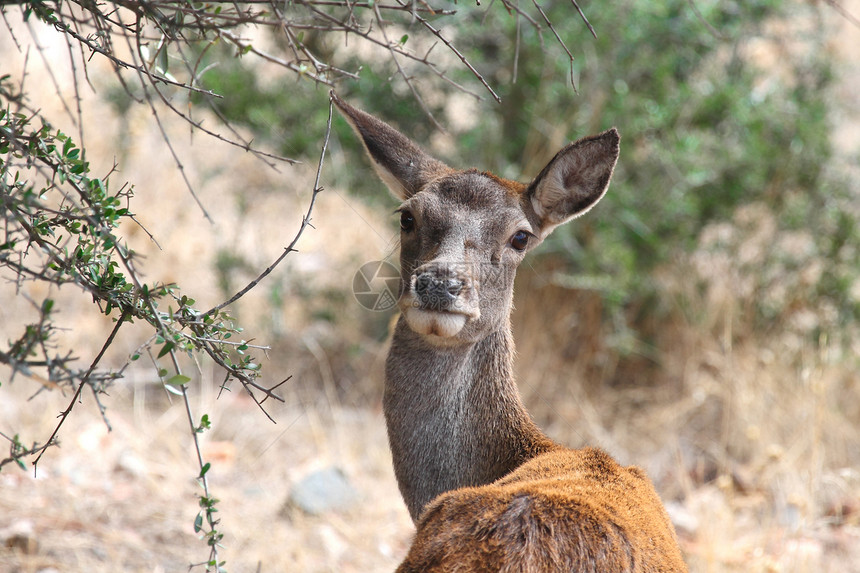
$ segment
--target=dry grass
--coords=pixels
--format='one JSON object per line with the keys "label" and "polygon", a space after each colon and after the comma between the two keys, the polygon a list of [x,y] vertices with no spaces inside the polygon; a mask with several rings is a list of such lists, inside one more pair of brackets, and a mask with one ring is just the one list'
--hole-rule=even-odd
{"label": "dry grass", "polygon": [[[860,385],[848,362],[834,360],[829,349],[808,343],[796,349],[784,340],[763,340],[681,323],[677,316],[662,323],[664,329],[655,340],[661,363],[630,357],[619,359],[610,348],[594,348],[595,337],[581,334],[601,325],[594,323],[594,300],[581,294],[578,300],[559,287],[522,285],[516,313],[520,385],[532,412],[554,437],[572,445],[600,445],[624,462],[644,466],[658,487],[676,524],[691,571],[860,571],[860,440],[857,410],[860,399]],[[539,309],[554,308],[552,322]]]}

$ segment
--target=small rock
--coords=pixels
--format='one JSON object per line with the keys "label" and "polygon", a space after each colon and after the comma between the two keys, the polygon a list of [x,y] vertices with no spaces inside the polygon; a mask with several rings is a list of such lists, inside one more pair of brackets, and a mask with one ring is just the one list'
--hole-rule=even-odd
{"label": "small rock", "polygon": [[695,515],[684,505],[675,501],[670,501],[665,504],[666,511],[679,534],[694,537],[699,527],[699,521]]}
{"label": "small rock", "polygon": [[330,511],[344,511],[354,504],[359,498],[359,494],[339,468],[329,467],[309,474],[294,485],[288,499],[287,505],[296,507],[306,513],[312,515],[318,515]]}
{"label": "small rock", "polygon": [[147,473],[147,467],[145,462],[133,452],[129,450],[124,450],[118,457],[115,467],[115,470],[124,472],[133,477],[138,478],[144,477]]}

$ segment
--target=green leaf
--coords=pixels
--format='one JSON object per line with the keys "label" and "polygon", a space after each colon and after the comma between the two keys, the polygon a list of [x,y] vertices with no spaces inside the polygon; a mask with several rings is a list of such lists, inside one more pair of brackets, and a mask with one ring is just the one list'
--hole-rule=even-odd
{"label": "green leaf", "polygon": [[169,68],[168,54],[167,45],[163,45],[161,49],[158,54],[158,65],[164,73],[168,72]]}
{"label": "green leaf", "polygon": [[161,358],[170,352],[175,347],[175,343],[171,341],[167,341],[159,352],[156,358]]}
{"label": "green leaf", "polygon": [[191,378],[187,376],[179,374],[176,374],[166,381],[166,384],[177,385],[179,386],[184,385],[189,382]]}
{"label": "green leaf", "polygon": [[201,511],[196,517],[194,521],[194,529],[195,533],[199,533],[202,532],[203,528],[203,515]]}
{"label": "green leaf", "polygon": [[208,462],[202,466],[199,476],[201,478],[203,478],[209,470],[211,466],[212,465]]}

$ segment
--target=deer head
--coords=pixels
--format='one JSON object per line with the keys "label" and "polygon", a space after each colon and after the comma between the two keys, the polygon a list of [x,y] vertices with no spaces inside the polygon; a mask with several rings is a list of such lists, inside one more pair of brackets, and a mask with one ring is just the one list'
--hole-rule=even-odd
{"label": "deer head", "polygon": [[409,327],[433,345],[454,345],[474,342],[502,327],[510,314],[515,271],[526,253],[538,245],[555,227],[588,211],[604,196],[618,157],[620,136],[615,129],[571,143],[558,152],[531,183],[526,185],[473,169],[456,170],[435,159],[392,127],[334,97],[334,101],[360,136],[376,171],[396,198],[403,202],[399,208],[401,235],[401,290],[398,305]]}

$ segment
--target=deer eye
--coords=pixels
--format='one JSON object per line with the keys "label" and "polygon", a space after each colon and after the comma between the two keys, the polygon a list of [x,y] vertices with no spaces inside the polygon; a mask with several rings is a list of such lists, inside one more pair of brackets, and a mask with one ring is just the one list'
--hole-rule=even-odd
{"label": "deer eye", "polygon": [[414,216],[408,211],[402,211],[400,218],[400,226],[402,231],[408,233],[414,229],[415,221]]}
{"label": "deer eye", "polygon": [[525,250],[528,245],[529,237],[529,233],[522,231],[518,231],[510,238],[510,246],[514,249],[521,252]]}

